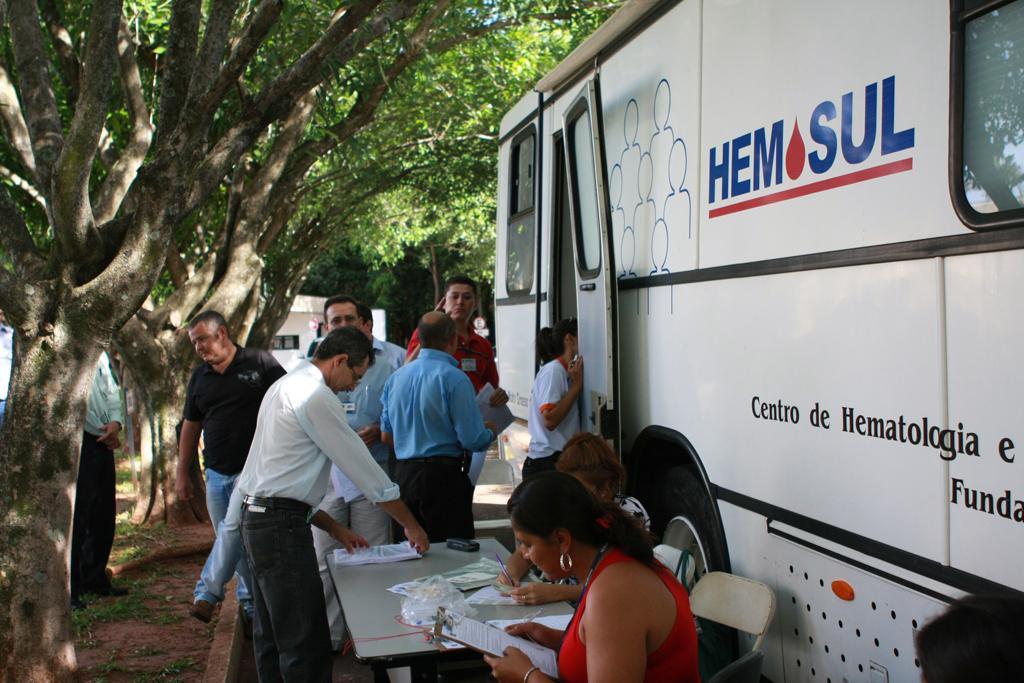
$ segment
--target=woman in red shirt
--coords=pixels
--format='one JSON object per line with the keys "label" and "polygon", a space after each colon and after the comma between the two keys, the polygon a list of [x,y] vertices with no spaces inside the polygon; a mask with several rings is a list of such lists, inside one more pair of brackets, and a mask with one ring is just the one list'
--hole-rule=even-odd
{"label": "woman in red shirt", "polygon": [[[686,592],[671,572],[655,561],[648,536],[615,505],[599,503],[574,477],[558,472],[543,472],[518,486],[508,503],[513,529],[526,557],[552,578],[577,577],[584,591],[574,617],[564,633],[533,622],[511,626],[508,631],[558,650],[559,680],[568,683],[688,683],[699,682],[696,631]],[[502,683],[539,683],[552,680],[534,667],[526,656],[516,648],[509,648],[503,657],[485,657],[494,677]]]}

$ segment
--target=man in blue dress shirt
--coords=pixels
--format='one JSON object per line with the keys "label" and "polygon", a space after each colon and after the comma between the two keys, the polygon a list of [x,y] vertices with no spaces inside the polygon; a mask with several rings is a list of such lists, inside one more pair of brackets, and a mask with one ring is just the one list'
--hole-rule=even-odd
{"label": "man in blue dress shirt", "polygon": [[444,313],[435,311],[423,315],[417,329],[422,349],[417,359],[393,373],[384,387],[382,399],[381,429],[385,440],[393,443],[396,456],[395,480],[399,484],[403,500],[426,531],[432,543],[452,537],[472,538],[474,534],[472,507],[472,484],[462,469],[463,450],[484,451],[495,438],[494,425],[484,423],[478,408],[472,382],[460,369],[453,355],[458,343],[454,321]]}

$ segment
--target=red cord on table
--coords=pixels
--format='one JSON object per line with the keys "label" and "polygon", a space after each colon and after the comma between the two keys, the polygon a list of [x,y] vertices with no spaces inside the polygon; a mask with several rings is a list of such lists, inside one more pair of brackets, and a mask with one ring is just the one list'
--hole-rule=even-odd
{"label": "red cord on table", "polygon": [[372,642],[410,636],[419,635],[423,635],[425,639],[429,639],[430,633],[430,629],[403,622],[396,614],[394,618],[397,623],[404,626],[415,629],[414,631],[373,637],[353,638],[348,639],[345,643],[342,650],[342,655],[347,655],[351,649],[355,642]]}

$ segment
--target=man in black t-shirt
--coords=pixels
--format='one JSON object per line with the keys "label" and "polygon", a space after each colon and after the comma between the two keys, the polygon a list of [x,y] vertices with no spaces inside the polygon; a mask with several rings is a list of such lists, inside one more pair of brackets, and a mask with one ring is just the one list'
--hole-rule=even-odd
{"label": "man in black t-shirt", "polygon": [[[206,502],[215,531],[225,515],[236,480],[246,460],[255,430],[259,407],[266,392],[285,372],[269,352],[237,346],[231,339],[225,318],[217,312],[205,311],[189,322],[188,335],[203,362],[193,370],[188,386],[180,437],[175,491],[180,500],[189,500],[193,494],[188,472],[197,455],[200,431],[204,439],[203,455],[206,479]],[[243,577],[248,574],[244,558],[239,564],[238,599],[250,615],[252,610],[251,599]],[[196,587],[195,598],[212,604],[202,581]]]}

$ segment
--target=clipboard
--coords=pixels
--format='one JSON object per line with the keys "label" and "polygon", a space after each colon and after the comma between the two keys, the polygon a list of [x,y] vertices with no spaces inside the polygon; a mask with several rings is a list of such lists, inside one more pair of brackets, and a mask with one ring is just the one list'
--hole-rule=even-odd
{"label": "clipboard", "polygon": [[503,656],[505,648],[511,646],[518,648],[545,674],[557,680],[558,675],[557,656],[556,651],[520,637],[509,634],[503,630],[460,614],[447,611],[439,606],[432,633],[435,642],[445,639],[457,642],[476,651],[494,656]]}

